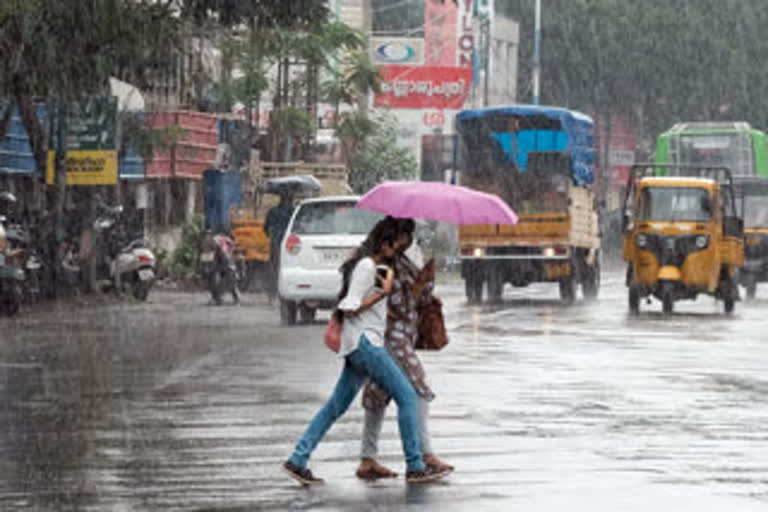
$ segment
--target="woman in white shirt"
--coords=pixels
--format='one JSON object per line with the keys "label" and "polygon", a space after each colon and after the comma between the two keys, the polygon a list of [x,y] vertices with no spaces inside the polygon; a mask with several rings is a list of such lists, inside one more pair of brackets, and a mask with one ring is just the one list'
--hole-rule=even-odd
{"label": "woman in white shirt", "polygon": [[[397,250],[398,224],[385,220],[376,225],[361,248],[341,268],[344,278],[338,309],[343,315],[340,356],[344,358],[344,367],[331,397],[310,423],[289,460],[282,467],[294,479],[305,485],[322,484],[323,480],[314,476],[307,466],[308,459],[316,446],[331,426],[348,408],[368,378],[391,394],[398,406],[398,422],[406,463],[406,478],[408,482],[424,482],[442,478],[447,472],[426,467],[422,459],[419,432],[419,420],[417,395],[407,378],[382,345],[386,325],[387,303],[385,299],[392,290],[394,276],[391,268],[380,266],[391,260]],[[382,271],[382,275],[377,274],[377,265]]]}

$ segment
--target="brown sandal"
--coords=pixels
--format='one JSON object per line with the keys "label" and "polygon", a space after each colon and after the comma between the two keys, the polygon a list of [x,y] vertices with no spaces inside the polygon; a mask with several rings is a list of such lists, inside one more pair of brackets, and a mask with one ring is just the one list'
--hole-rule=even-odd
{"label": "brown sandal", "polygon": [[360,467],[356,472],[356,476],[360,479],[369,481],[373,481],[384,478],[393,478],[397,477],[397,473],[394,472],[374,461],[372,464],[365,468]]}
{"label": "brown sandal", "polygon": [[434,455],[430,454],[423,457],[424,463],[429,467],[431,467],[438,471],[453,472],[455,468],[451,465],[447,464],[443,462]]}

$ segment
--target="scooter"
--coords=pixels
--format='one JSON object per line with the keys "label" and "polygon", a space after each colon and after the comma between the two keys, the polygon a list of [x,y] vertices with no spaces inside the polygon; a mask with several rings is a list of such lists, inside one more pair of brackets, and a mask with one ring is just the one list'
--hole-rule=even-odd
{"label": "scooter", "polygon": [[142,239],[135,239],[123,247],[126,238],[123,227],[120,223],[120,216],[122,212],[122,206],[112,208],[103,208],[104,213],[98,217],[94,223],[94,227],[100,240],[99,245],[103,253],[96,272],[102,278],[100,282],[106,281],[104,288],[110,287],[119,292],[125,291],[129,286],[136,300],[145,301],[155,280],[155,272],[156,258],[152,251],[147,247]]}

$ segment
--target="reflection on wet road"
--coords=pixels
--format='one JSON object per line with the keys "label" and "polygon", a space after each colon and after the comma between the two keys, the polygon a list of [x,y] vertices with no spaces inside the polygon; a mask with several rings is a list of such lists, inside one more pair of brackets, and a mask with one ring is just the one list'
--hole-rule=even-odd
{"label": "reflection on wet road", "polygon": [[[438,510],[571,510],[575,507],[593,510],[764,510],[768,505],[768,376],[768,352],[764,348],[767,301],[737,305],[736,315],[728,319],[710,298],[675,306],[679,313],[664,319],[656,303],[638,318],[628,318],[625,291],[619,273],[606,276],[599,302],[561,308],[554,287],[507,288],[503,305],[476,307],[465,304],[458,281],[437,287],[444,299],[451,344],[442,352],[422,355],[437,397],[432,409],[433,443],[440,457],[457,466],[457,473],[440,485],[407,488],[401,480],[368,485],[354,479],[362,416],[358,401],[331,431],[314,455],[310,467],[329,482],[324,488],[304,491],[278,471],[301,432],[331,390],[340,367],[321,342],[323,323],[281,329],[275,311],[255,295],[240,308],[207,308],[204,294],[157,293],[147,305],[56,306],[12,320],[0,319],[0,392],[4,395],[0,419],[5,433],[0,444],[0,510],[267,510],[284,509],[339,510],[424,508]],[[394,409],[384,427],[383,461],[399,471],[403,470]]]}

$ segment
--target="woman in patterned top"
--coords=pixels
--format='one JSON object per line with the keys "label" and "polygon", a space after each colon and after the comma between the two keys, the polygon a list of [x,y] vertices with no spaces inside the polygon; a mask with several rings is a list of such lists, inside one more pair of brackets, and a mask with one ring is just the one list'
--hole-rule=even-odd
{"label": "woman in patterned top", "polygon": [[[426,381],[425,373],[414,347],[417,340],[419,307],[429,302],[434,286],[434,264],[433,260],[422,269],[416,266],[406,254],[406,250],[412,245],[415,222],[411,219],[396,219],[387,216],[381,223],[392,223],[401,237],[398,241],[398,249],[392,261],[395,277],[392,291],[388,298],[388,313],[384,341],[385,347],[412,385],[418,396],[420,435],[424,463],[437,471],[452,471],[453,467],[442,462],[434,453],[427,425],[429,403],[435,396]],[[361,462],[356,474],[359,478],[368,480],[395,477],[396,473],[379,464],[375,459],[378,449],[378,441],[386,407],[392,397],[373,382],[369,382],[362,397],[365,410],[365,419],[362,439]]]}

